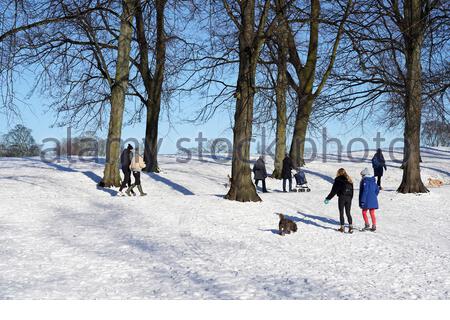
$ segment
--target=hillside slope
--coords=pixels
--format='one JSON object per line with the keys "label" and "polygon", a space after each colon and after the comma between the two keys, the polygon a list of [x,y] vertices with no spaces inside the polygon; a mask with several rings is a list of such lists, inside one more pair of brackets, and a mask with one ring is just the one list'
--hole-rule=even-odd
{"label": "hillside slope", "polygon": [[[379,196],[380,208],[377,213],[379,231],[342,234],[335,231],[338,223],[337,198],[328,205],[323,204],[337,169],[344,166],[359,186],[359,172],[371,163],[352,162],[345,157],[340,164],[331,154],[326,164],[320,159],[307,164],[306,170],[312,193],[281,193],[281,181],[268,179],[269,194],[261,194],[262,203],[240,203],[224,200],[226,176],[231,171],[231,163],[215,163],[209,158],[182,163],[175,162],[175,156],[162,156],[159,161],[164,173],[142,176],[142,185],[148,197],[114,197],[116,190],[97,189],[95,183],[102,174],[102,165],[91,162],[74,162],[45,163],[37,159],[0,158],[0,299],[107,299],[111,298],[258,299],[395,299],[450,299],[450,293],[450,185],[450,149],[424,148],[422,154],[423,178],[436,177],[443,179],[447,184],[425,195],[405,195],[394,192],[402,179],[398,163],[389,161],[383,182],[385,189]],[[274,212],[285,213],[298,224],[299,232],[283,237],[276,234],[278,219]],[[356,226],[361,227],[363,223],[357,200],[354,198],[352,211]],[[355,162],[363,153],[353,153]]]}

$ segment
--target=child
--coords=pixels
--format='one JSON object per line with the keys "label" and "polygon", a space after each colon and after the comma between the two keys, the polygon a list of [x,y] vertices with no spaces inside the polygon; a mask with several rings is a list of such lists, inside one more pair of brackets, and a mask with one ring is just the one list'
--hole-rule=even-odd
{"label": "child", "polygon": [[[361,173],[362,179],[360,184],[359,201],[359,205],[362,210],[362,212],[365,224],[364,231],[370,230],[371,231],[376,231],[376,224],[375,209],[378,209],[378,203],[377,196],[379,193],[379,187],[376,182],[374,177],[370,177],[368,168],[365,168]],[[370,228],[369,219],[368,221],[367,212],[369,209],[372,222],[372,228]]]}
{"label": "child", "polygon": [[136,185],[142,197],[143,196],[147,195],[147,194],[143,192],[142,185],[141,187],[140,173],[142,170],[146,165],[142,157],[136,151],[135,155],[132,160],[130,166],[130,168],[133,174],[135,180],[133,184],[126,190],[126,194],[129,196],[134,195],[133,189]]}
{"label": "child", "polygon": [[328,204],[331,199],[336,195],[338,196],[338,205],[340,216],[340,227],[337,231],[341,232],[345,232],[344,225],[344,208],[346,214],[349,225],[348,233],[353,233],[352,219],[351,212],[351,204],[353,196],[353,183],[350,177],[346,172],[344,168],[340,168],[337,172],[331,191],[324,201],[325,204]]}

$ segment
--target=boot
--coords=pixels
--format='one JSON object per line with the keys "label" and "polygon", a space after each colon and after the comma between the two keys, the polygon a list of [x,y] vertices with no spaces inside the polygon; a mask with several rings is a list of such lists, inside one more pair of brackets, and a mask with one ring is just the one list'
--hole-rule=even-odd
{"label": "boot", "polygon": [[376,225],[373,225],[371,229],[370,230],[370,231],[375,232],[376,230]]}
{"label": "boot", "polygon": [[342,234],[345,230],[344,231],[344,227],[342,224],[341,227],[338,229],[337,230],[338,232],[342,232]]}
{"label": "boot", "polygon": [[370,225],[369,224],[365,224],[365,228],[364,226],[363,231],[371,230],[370,229]]}
{"label": "boot", "polygon": [[348,233],[352,234],[353,232],[353,226],[351,225],[349,225]]}
{"label": "boot", "polygon": [[133,190],[134,186],[135,188],[135,184],[132,184],[132,185],[128,187],[128,189],[124,192],[129,196],[133,195],[131,194],[135,195],[134,191]]}
{"label": "boot", "polygon": [[146,196],[147,194],[143,192],[142,186],[140,185],[137,186],[137,187],[139,191],[141,196]]}

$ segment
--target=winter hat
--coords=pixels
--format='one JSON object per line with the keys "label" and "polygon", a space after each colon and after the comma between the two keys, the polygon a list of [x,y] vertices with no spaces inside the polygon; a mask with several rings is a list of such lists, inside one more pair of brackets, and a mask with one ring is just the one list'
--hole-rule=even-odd
{"label": "winter hat", "polygon": [[130,144],[128,144],[127,149],[129,150],[133,150],[133,146]]}
{"label": "winter hat", "polygon": [[368,168],[364,168],[364,170],[362,170],[360,174],[363,176],[367,176],[370,175],[369,169]]}

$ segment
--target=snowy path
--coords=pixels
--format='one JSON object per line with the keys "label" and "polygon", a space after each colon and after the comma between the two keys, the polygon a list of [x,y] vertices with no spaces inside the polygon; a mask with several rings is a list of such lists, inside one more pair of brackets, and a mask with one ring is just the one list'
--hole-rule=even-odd
{"label": "snowy path", "polygon": [[[0,299],[133,298],[308,299],[324,298],[373,299],[409,298],[450,299],[450,220],[450,153],[448,149],[423,149],[423,178],[440,177],[448,184],[425,195],[402,195],[394,192],[402,177],[397,163],[390,162],[387,174],[383,179],[385,189],[380,196],[380,209],[377,214],[379,231],[375,233],[340,234],[334,230],[338,221],[337,200],[333,199],[327,207],[322,200],[328,193],[337,168],[344,166],[359,186],[359,172],[366,164],[346,161],[340,165],[334,161],[309,163],[307,176],[313,191],[309,193],[280,193],[281,181],[267,179],[270,193],[261,195],[263,202],[243,204],[224,200],[226,176],[230,169],[230,164],[194,161],[186,164],[177,163],[173,156],[162,157],[160,165],[165,172],[157,176],[143,175],[143,187],[149,196],[129,198],[111,197],[115,190],[97,190],[94,183],[102,173],[102,165],[87,162],[47,164],[35,159],[0,159]],[[298,223],[299,233],[283,237],[274,233],[278,222],[275,212],[283,212]],[[354,198],[353,216],[357,227],[362,225],[362,218]]]}

